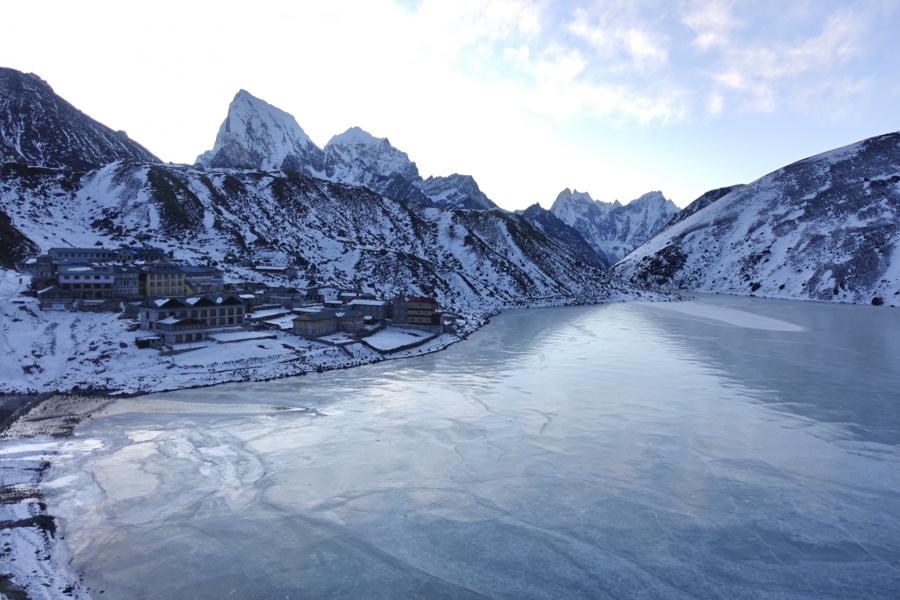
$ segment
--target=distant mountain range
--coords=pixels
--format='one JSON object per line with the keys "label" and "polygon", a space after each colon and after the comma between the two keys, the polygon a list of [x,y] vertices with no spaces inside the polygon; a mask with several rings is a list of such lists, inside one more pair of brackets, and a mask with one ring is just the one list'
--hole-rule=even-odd
{"label": "distant mountain range", "polygon": [[241,90],[233,100],[211,150],[200,155],[194,167],[165,164],[122,132],[114,132],[71,106],[35,75],[0,68],[0,238],[0,264],[7,267],[26,254],[55,245],[155,243],[173,251],[179,257],[221,265],[237,277],[249,276],[253,262],[291,263],[303,267],[309,280],[365,285],[386,294],[405,292],[433,293],[449,307],[496,306],[525,301],[591,301],[628,293],[629,285],[809,299],[900,305],[900,133],[882,135],[789,165],[750,184],[710,190],[681,211],[660,192],[650,192],[627,204],[596,201],[587,193],[564,189],[548,211],[536,204],[515,213],[500,210],[468,175],[422,177],[412,159],[389,143],[354,126],[318,148],[291,115]]}
{"label": "distant mountain range", "polygon": [[594,200],[588,193],[573,191],[567,188],[560,193],[551,207],[551,212],[563,222],[574,228],[587,242],[606,264],[612,265],[664,228],[679,211],[678,207],[658,191],[650,192],[624,205],[616,201],[610,203]]}

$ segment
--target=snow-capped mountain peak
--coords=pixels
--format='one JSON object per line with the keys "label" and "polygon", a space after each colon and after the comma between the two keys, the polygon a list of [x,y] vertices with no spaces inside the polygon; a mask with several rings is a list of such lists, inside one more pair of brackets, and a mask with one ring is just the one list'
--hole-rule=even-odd
{"label": "snow-capped mountain peak", "polygon": [[609,264],[613,264],[639,245],[660,231],[678,211],[678,207],[658,191],[649,192],[627,204],[622,204],[617,200],[610,202],[603,202],[592,198],[589,193],[566,188],[557,197],[550,211],[561,220],[577,230],[601,258]]}
{"label": "snow-capped mountain peak", "polygon": [[390,145],[388,138],[378,138],[368,132],[357,126],[352,126],[342,133],[333,136],[328,142],[327,146],[344,145],[358,145],[375,146],[384,143]]}
{"label": "snow-capped mountain peak", "polygon": [[345,182],[366,185],[375,189],[371,184],[377,181],[398,176],[408,179],[420,178],[416,164],[411,161],[406,153],[392,146],[387,138],[377,138],[359,127],[354,126],[332,138],[325,147],[325,171],[329,178]]}
{"label": "snow-capped mountain peak", "polygon": [[292,115],[241,89],[229,105],[227,116],[220,128],[213,148],[197,157],[197,165],[212,167],[247,168],[269,170],[284,169],[313,174],[323,172],[324,156],[322,150],[315,145]]}

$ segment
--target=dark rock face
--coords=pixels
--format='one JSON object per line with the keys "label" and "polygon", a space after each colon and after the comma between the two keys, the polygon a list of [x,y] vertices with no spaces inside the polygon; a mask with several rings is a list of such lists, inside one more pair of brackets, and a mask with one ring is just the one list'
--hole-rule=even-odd
{"label": "dark rock face", "polygon": [[667,228],[683,220],[716,201],[734,191],[743,187],[743,183],[735,185],[719,188],[708,191],[693,201],[687,206],[675,214],[665,226]]}
{"label": "dark rock face", "polygon": [[522,211],[523,216],[531,221],[547,235],[563,245],[587,264],[599,268],[605,269],[609,267],[608,263],[604,261],[584,239],[579,232],[562,221],[551,212],[543,208],[537,203]]}
{"label": "dark rock face", "polygon": [[86,170],[118,160],[131,160],[149,162],[160,162],[156,157],[121,131],[116,132],[92,119],[55,94],[48,84],[35,75],[22,73],[12,69],[0,68],[0,162],[13,162],[37,166]]}
{"label": "dark rock face", "polygon": [[[726,194],[675,223],[631,254],[615,267],[616,273],[629,281],[705,291],[861,303],[869,303],[875,296],[897,305],[900,294],[900,133],[890,133],[796,162]],[[675,264],[666,258],[676,254],[685,258]]]}
{"label": "dark rock face", "polygon": [[0,266],[11,269],[15,267],[15,263],[32,254],[36,253],[38,247],[16,228],[12,225],[10,217],[0,209]]}

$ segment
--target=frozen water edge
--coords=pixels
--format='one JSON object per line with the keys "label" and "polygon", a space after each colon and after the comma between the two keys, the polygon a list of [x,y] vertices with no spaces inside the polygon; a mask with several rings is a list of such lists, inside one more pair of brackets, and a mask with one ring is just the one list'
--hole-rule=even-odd
{"label": "frozen water edge", "polygon": [[42,481],[51,459],[58,451],[59,441],[47,441],[37,443],[1,442],[0,471],[2,478],[0,492],[0,596],[12,598],[85,600],[90,597],[70,564],[71,556],[66,545],[59,540],[55,520],[48,514],[41,487]]}

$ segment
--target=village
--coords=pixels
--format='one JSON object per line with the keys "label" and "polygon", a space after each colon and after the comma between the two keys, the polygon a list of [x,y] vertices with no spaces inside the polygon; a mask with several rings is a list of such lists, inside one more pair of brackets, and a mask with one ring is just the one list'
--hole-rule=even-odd
{"label": "village", "polygon": [[[46,254],[27,258],[17,265],[18,270],[31,276],[30,286],[41,311],[63,311],[107,313],[113,318],[133,319],[134,345],[168,356],[194,351],[216,344],[252,343],[287,335],[328,346],[340,347],[359,343],[382,355],[418,347],[445,333],[454,333],[459,316],[440,310],[436,299],[422,296],[381,298],[366,292],[324,285],[301,288],[257,282],[226,282],[223,270],[212,266],[185,264],[158,248],[146,247],[51,248]],[[252,265],[252,270],[271,280],[295,281],[299,273],[291,266]]]}

